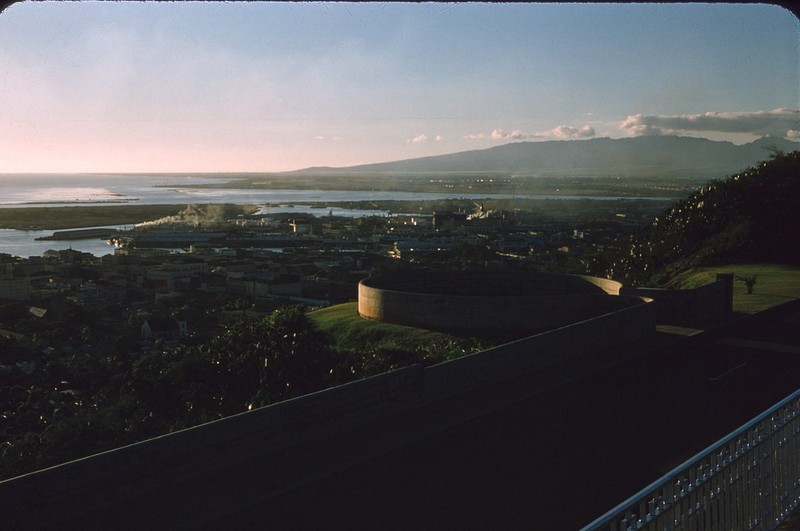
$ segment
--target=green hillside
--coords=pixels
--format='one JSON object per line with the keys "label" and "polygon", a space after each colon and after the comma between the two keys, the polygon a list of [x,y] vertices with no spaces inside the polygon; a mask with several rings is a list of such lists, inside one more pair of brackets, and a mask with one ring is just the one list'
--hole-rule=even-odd
{"label": "green hillside", "polygon": [[487,346],[476,339],[459,337],[438,332],[364,319],[357,314],[357,303],[346,303],[309,312],[308,316],[320,331],[324,332],[331,340],[332,346],[341,352],[346,352],[351,360],[360,360],[364,370],[369,373],[373,367],[381,373],[387,370],[386,363],[392,369],[415,363],[433,364],[483,349]]}
{"label": "green hillside", "polygon": [[628,246],[613,261],[607,275],[629,284],[659,285],[694,267],[744,263],[773,263],[799,266],[800,262],[800,207],[800,150],[787,154],[776,151],[771,158],[725,180],[710,182],[660,215],[645,229],[633,236]]}

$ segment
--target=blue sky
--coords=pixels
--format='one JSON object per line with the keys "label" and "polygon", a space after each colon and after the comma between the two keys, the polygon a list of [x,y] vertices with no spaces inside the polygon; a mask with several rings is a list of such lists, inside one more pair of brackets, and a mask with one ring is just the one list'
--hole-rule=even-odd
{"label": "blue sky", "polygon": [[800,23],[790,12],[769,4],[653,4],[263,3],[36,2],[15,4],[0,15],[0,172],[278,171],[317,166],[344,166],[480,149],[515,141],[565,140],[657,134],[680,134],[743,143],[768,134],[800,139]]}

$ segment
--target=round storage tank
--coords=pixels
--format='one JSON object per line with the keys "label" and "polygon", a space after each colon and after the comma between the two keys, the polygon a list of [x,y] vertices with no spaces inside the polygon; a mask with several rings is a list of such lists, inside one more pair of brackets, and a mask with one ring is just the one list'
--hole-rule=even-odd
{"label": "round storage tank", "polygon": [[605,279],[574,275],[514,272],[459,272],[419,271],[371,277],[360,281],[358,291],[358,312],[364,318],[429,329],[474,329],[489,330],[522,329],[533,331],[555,328],[610,312],[639,302],[637,298],[618,297],[620,283]]}

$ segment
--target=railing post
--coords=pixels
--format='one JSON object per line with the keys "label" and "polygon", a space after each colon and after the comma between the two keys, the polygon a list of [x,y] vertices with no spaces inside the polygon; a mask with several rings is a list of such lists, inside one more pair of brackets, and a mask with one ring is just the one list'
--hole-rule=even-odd
{"label": "railing post", "polygon": [[724,283],[725,311],[726,315],[730,315],[733,311],[733,296],[734,274],[725,272],[727,273],[717,273],[716,278],[717,281],[723,281]]}

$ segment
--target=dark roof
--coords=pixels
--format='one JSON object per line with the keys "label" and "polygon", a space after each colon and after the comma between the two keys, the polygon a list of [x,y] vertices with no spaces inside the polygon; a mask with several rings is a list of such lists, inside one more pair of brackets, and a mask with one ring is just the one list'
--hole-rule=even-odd
{"label": "dark roof", "polygon": [[152,318],[145,321],[145,322],[149,327],[151,331],[156,332],[161,332],[174,331],[179,330],[179,326],[177,321],[173,318]]}

